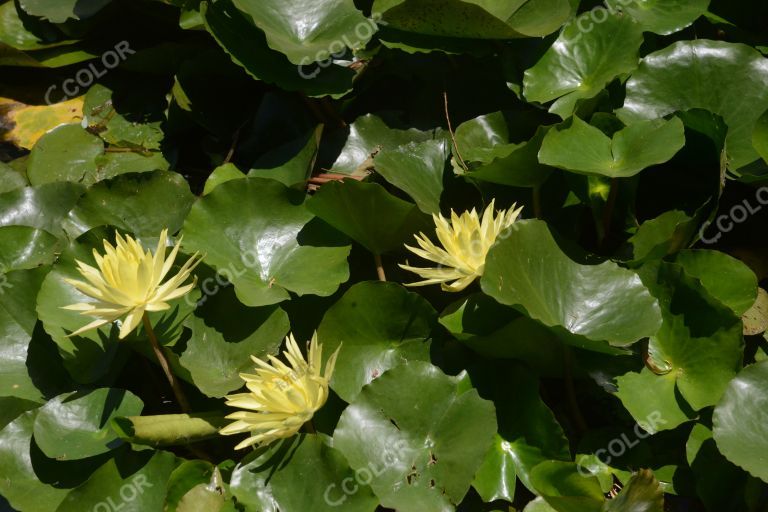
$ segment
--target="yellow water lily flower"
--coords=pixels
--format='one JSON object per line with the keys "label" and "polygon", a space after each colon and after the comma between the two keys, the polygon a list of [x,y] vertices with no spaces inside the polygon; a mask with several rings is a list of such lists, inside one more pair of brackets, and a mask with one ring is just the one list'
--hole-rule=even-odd
{"label": "yellow water lily flower", "polygon": [[407,249],[419,256],[439,264],[434,268],[427,268],[399,265],[403,269],[414,272],[426,280],[408,284],[406,286],[422,286],[440,283],[444,291],[458,292],[464,289],[483,273],[486,256],[490,248],[496,241],[500,233],[515,222],[523,208],[515,209],[514,203],[509,210],[500,210],[496,216],[493,199],[479,219],[476,209],[457,215],[452,209],[450,221],[441,215],[433,215],[437,236],[443,247],[436,246],[423,232],[415,236],[420,248],[405,245]]}
{"label": "yellow water lily flower", "polygon": [[161,284],[171,269],[179,250],[180,239],[166,259],[167,228],[161,232],[155,253],[145,249],[131,236],[116,235],[116,247],[104,240],[104,255],[100,254],[94,248],[93,253],[98,269],[76,259],[79,271],[86,280],[64,279],[68,284],[97,301],[78,303],[63,307],[98,319],[68,335],[74,336],[124,317],[120,326],[119,339],[124,338],[141,323],[144,313],[170,309],[169,301],[181,297],[193,289],[196,284],[196,276],[190,284],[183,285],[200,261],[198,253],[189,258],[177,273]]}
{"label": "yellow water lily flower", "polygon": [[292,334],[286,337],[286,349],[283,354],[290,367],[270,354],[268,363],[252,355],[257,366],[255,374],[240,374],[250,392],[228,395],[226,405],[246,410],[230,414],[226,418],[237,420],[219,430],[222,435],[250,433],[249,437],[235,447],[239,449],[254,445],[264,445],[276,440],[293,436],[325,403],[328,397],[330,381],[340,347],[327,359],[325,371],[321,373],[322,345],[318,344],[316,332],[308,346],[308,356],[305,360]]}

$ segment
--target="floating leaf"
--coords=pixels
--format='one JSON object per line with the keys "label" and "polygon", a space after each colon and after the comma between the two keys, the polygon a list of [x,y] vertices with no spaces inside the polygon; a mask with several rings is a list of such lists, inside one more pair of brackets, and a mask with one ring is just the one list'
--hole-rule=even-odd
{"label": "floating leaf", "polygon": [[24,226],[8,226],[0,228],[0,274],[13,270],[31,269],[53,262],[59,249],[59,240],[51,234],[42,230]]}
{"label": "floating leaf", "polygon": [[383,149],[375,156],[374,163],[376,171],[380,174],[389,182],[409,194],[423,212],[430,214],[440,213],[440,198],[443,188],[443,175],[448,154],[448,147],[446,141],[434,140],[420,142],[414,142],[399,146],[394,149]]}
{"label": "floating leaf", "polygon": [[323,345],[325,354],[329,355],[341,346],[331,384],[332,389],[347,401],[352,401],[363,387],[391,368],[411,360],[429,361],[430,344],[426,341],[430,336],[435,320],[435,311],[423,298],[394,283],[362,282],[354,285],[327,311],[318,329],[318,338]]}
{"label": "floating leaf", "polygon": [[27,226],[40,229],[59,236],[63,236],[61,221],[73,207],[83,191],[82,185],[66,182],[59,182],[33,187],[26,187],[0,194],[0,226]]}
{"label": "floating leaf", "polygon": [[111,2],[113,0],[20,0],[19,5],[29,14],[46,19],[54,23],[63,23],[70,19],[81,20],[88,18],[94,15]]}
{"label": "floating leaf", "polygon": [[289,297],[289,291],[299,294],[330,295],[349,277],[346,259],[350,249],[318,222],[303,203],[304,194],[288,188],[276,181],[260,178],[230,181],[219,186],[193,206],[184,224],[185,246],[189,251],[199,251],[206,254],[205,261],[233,283],[239,300],[249,306],[260,306],[278,303]]}
{"label": "floating leaf", "polygon": [[736,374],[743,357],[743,340],[741,323],[733,311],[709,294],[706,288],[695,279],[688,276],[681,266],[668,263],[661,263],[641,270],[644,282],[659,300],[663,318],[662,327],[650,340],[648,349],[652,364],[656,367],[675,376],[677,388],[684,399],[695,410],[718,403],[729,382]]}
{"label": "floating leaf", "polygon": [[539,158],[541,163],[577,172],[607,176],[612,178],[633,176],[648,167],[666,162],[672,158],[685,144],[684,130],[682,121],[675,117],[668,121],[662,120],[641,121],[628,126],[618,131],[610,138],[599,129],[574,116],[572,125],[564,129],[553,129],[548,132],[542,143]]}
{"label": "floating leaf", "polygon": [[160,451],[145,451],[127,454],[111,459],[96,471],[86,483],[69,492],[56,512],[79,512],[105,506],[123,504],[127,511],[162,510],[166,491],[166,483],[177,462],[176,457],[171,453]]}
{"label": "floating leaf", "polygon": [[39,139],[47,132],[62,125],[78,123],[82,118],[83,98],[81,97],[50,105],[27,105],[0,97],[0,122],[10,127],[0,139],[14,143],[18,147],[26,149],[32,149]]}
{"label": "floating leaf", "polygon": [[35,311],[35,299],[48,269],[15,271],[0,275],[0,335],[3,339],[0,362],[0,396],[13,396],[36,402],[42,401],[47,387],[46,377],[55,375],[54,365],[56,360],[45,358],[42,362],[42,368],[32,364],[34,353],[33,338],[37,333],[35,329],[37,318]]}
{"label": "floating leaf", "polygon": [[332,167],[332,172],[357,176],[364,176],[367,167],[373,167],[373,157],[383,150],[394,150],[400,146],[419,143],[435,139],[435,133],[427,131],[421,131],[415,128],[405,129],[390,128],[379,116],[368,114],[359,117],[349,125],[347,136],[342,148]]}
{"label": "floating leaf", "polygon": [[[244,382],[239,376],[241,372],[252,373],[254,365],[251,356],[262,358],[276,353],[289,329],[288,315],[277,306],[267,306],[260,308],[249,308],[237,301],[232,287],[221,288],[226,282],[209,275],[202,280],[203,291],[206,295],[203,304],[185,321],[192,334],[180,359],[181,365],[189,371],[195,385],[208,396],[221,397],[243,386]],[[232,322],[231,318],[241,318],[239,322]],[[210,290],[217,292],[209,295]]]}
{"label": "floating leaf", "polygon": [[203,195],[207,195],[216,187],[221,184],[231,180],[244,178],[247,176],[232,163],[227,163],[214,169],[206,181],[204,188]]}
{"label": "floating leaf", "polygon": [[128,391],[120,389],[100,388],[90,392],[59,395],[45,404],[40,410],[35,420],[34,437],[37,444],[48,457],[60,460],[82,459],[110,451],[123,444],[109,425],[112,417],[140,414],[144,403],[137,397]]}
{"label": "floating leaf", "polygon": [[15,170],[11,167],[4,163],[0,162],[0,194],[22,188],[28,185],[28,181],[23,174]]}
{"label": "floating leaf", "polygon": [[162,230],[167,228],[171,233],[177,232],[181,227],[195,199],[183,177],[177,173],[165,171],[158,171],[150,173],[127,174],[99,183],[89,188],[69,214],[66,228],[70,236],[76,237],[87,231],[96,227],[110,225],[140,237],[157,237]]}
{"label": "floating leaf", "polygon": [[[91,131],[97,132],[104,141],[114,145],[142,148],[146,150],[154,150],[159,149],[164,136],[160,127],[161,121],[157,120],[144,119],[145,115],[140,109],[140,105],[132,104],[122,106],[129,101],[116,102],[113,91],[105,86],[97,84],[90,88],[86,94],[83,109],[85,123]],[[137,118],[147,122],[136,122]],[[131,121],[126,117],[130,113]]]}
{"label": "floating leaf", "polygon": [[281,510],[309,510],[321,512],[331,512],[341,510],[349,510],[353,512],[373,512],[379,503],[369,487],[367,473],[353,471],[342,454],[326,435],[301,435],[260,451],[239,464],[233,472],[230,484],[231,491],[238,501],[255,510],[274,512]]}
{"label": "floating leaf", "polygon": [[567,19],[571,12],[571,5],[566,0],[542,0],[506,2],[502,1],[464,0],[437,1],[433,0],[375,0],[372,10],[376,13],[380,13],[386,26],[420,34],[461,38],[476,38],[499,39],[529,36],[544,36],[557,30]]}
{"label": "floating leaf", "polygon": [[[768,60],[755,50],[742,44],[698,39],[694,41],[680,41],[645,57],[627,84],[627,93],[624,105],[617,113],[624,122],[631,123],[644,119],[656,119],[678,111],[685,111],[699,108],[708,110],[721,116],[728,127],[727,143],[728,167],[733,170],[746,166],[760,157],[752,144],[752,133],[758,119],[768,108],[768,92],[758,84],[768,82]],[[691,77],[696,77],[696,82],[705,86],[690,89]]]}
{"label": "floating leaf", "polygon": [[675,262],[683,267],[687,274],[698,279],[707,291],[721,302],[733,310],[737,316],[741,316],[754,304],[757,297],[757,278],[750,268],[740,261],[722,252],[710,250],[683,250],[676,256]]}
{"label": "floating leaf", "polygon": [[604,512],[623,512],[629,510],[641,510],[645,512],[664,512],[664,495],[658,482],[652,471],[647,469],[643,469],[635,473],[626,485],[616,497],[607,502]]}
{"label": "floating leaf", "polygon": [[35,186],[53,182],[66,181],[88,185],[98,181],[97,170],[97,158],[104,153],[104,146],[102,141],[97,137],[89,133],[78,125],[63,125],[47,133],[37,142],[30,155],[27,173],[31,184]]}
{"label": "floating leaf", "polygon": [[275,83],[288,90],[300,90],[309,95],[322,96],[327,95],[342,96],[352,89],[352,80],[355,74],[351,69],[331,63],[327,68],[316,67],[308,68],[291,63],[286,56],[268,46],[265,34],[253,25],[250,17],[235,7],[230,0],[219,0],[215,2],[202,2],[201,9],[206,28],[231,57],[235,63],[241,66],[254,78],[270,83]]}
{"label": "floating leaf", "polygon": [[620,9],[633,18],[642,26],[644,30],[663,35],[667,35],[681,30],[689,26],[698,18],[707,12],[710,0],[644,0],[640,2],[629,2],[625,0],[606,0],[606,6],[613,9]]}
{"label": "floating leaf", "polygon": [[618,390],[616,395],[641,428],[648,433],[653,434],[665,430],[670,430],[692,419],[694,414],[690,407],[679,394],[676,389],[677,375],[673,372],[657,375],[644,367],[640,372],[629,372],[616,379]]}
{"label": "floating leaf", "polygon": [[[553,413],[539,395],[540,382],[536,375],[520,363],[507,363],[503,365],[479,365],[470,369],[472,381],[482,397],[493,400],[497,410],[498,433],[493,446],[475,477],[473,485],[486,500],[493,496],[511,501],[514,496],[514,485],[510,488],[507,482],[510,477],[513,483],[515,475],[531,492],[537,492],[532,479],[532,472],[537,465],[548,460],[570,460],[568,441]],[[525,416],[518,412],[525,410]]]}
{"label": "floating leaf", "polygon": [[380,254],[400,247],[409,239],[411,234],[427,223],[425,216],[416,206],[400,199],[387,192],[382,186],[375,183],[363,183],[352,180],[341,182],[333,182],[323,185],[320,190],[308,203],[308,209],[332,226],[359,243],[375,254]]}
{"label": "floating leaf", "polygon": [[288,186],[302,184],[308,180],[312,173],[315,163],[323,130],[323,126],[319,126],[309,132],[308,136],[302,137],[285,145],[285,149],[290,151],[291,158],[278,164],[274,159],[278,158],[277,151],[269,155],[269,158],[261,158],[256,167],[250,170],[247,175],[274,179]]}
{"label": "floating leaf", "polygon": [[[354,469],[375,468],[377,475],[369,484],[384,506],[404,511],[425,512],[446,510],[462,500],[493,441],[496,425],[493,405],[479,397],[475,390],[461,391],[461,377],[448,377],[430,363],[413,361],[388,371],[364,388],[342,415],[334,433],[334,446],[341,451]],[[415,416],[412,410],[420,410]]]}
{"label": "floating leaf", "polygon": [[28,510],[55,511],[66,495],[68,491],[42,482],[35,473],[30,452],[32,444],[32,432],[37,409],[24,413],[0,430],[0,492],[16,510]]}
{"label": "floating leaf", "polygon": [[502,238],[489,252],[481,284],[483,291],[503,304],[522,306],[529,316],[550,327],[560,326],[571,333],[593,340],[602,340],[621,345],[629,344],[656,333],[662,322],[658,304],[634,272],[620,267],[612,262],[604,262],[598,265],[582,265],[572,260],[561,251],[545,223],[536,219],[514,223]]}
{"label": "floating leaf", "polygon": [[[630,17],[613,14],[603,9],[605,21],[598,23],[592,18],[592,12],[585,12],[565,26],[557,40],[533,67],[525,71],[524,94],[527,100],[545,103],[556,99],[549,110],[566,120],[573,113],[578,100],[593,98],[618,76],[633,71],[638,65],[638,52],[643,41],[642,27]],[[666,114],[661,114],[653,117],[661,117]]]}
{"label": "floating leaf", "polygon": [[765,391],[768,387],[768,361],[746,366],[729,384],[713,415],[714,438],[720,451],[732,462],[743,468],[756,477],[768,483],[768,410]]}
{"label": "floating leaf", "polygon": [[579,471],[576,463],[560,461],[544,461],[533,469],[531,477],[532,483],[539,494],[554,508],[560,512],[602,512],[604,501],[602,490],[596,477],[586,476]]}
{"label": "floating leaf", "polygon": [[233,0],[236,7],[250,16],[257,27],[264,31],[269,47],[286,55],[293,64],[307,64],[328,59],[331,53],[339,53],[347,47],[354,49],[362,49],[377,29],[375,22],[367,19],[356,9],[352,0],[335,0],[331,2],[324,0]]}

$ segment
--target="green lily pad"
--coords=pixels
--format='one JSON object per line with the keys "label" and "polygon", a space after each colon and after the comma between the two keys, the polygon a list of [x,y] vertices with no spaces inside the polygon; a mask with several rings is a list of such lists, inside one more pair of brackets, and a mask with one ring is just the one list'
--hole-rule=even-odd
{"label": "green lily pad", "polygon": [[0,226],[27,226],[43,230],[60,237],[65,236],[60,222],[73,207],[84,190],[82,185],[66,182],[61,182],[32,187],[26,187],[0,194],[0,211],[4,212],[0,218]]}
{"label": "green lily pad", "polygon": [[42,136],[32,150],[29,160],[27,174],[31,184],[35,186],[53,182],[66,181],[88,185],[97,182],[97,158],[104,153],[104,146],[102,141],[97,137],[89,133],[77,124],[59,126]]}
{"label": "green lily pad", "polygon": [[425,227],[428,222],[427,216],[414,205],[390,194],[380,184],[358,182],[354,180],[347,180],[343,182],[332,182],[324,184],[308,203],[308,209],[332,226],[359,243],[375,254],[381,254],[401,247],[415,231]]}
{"label": "green lily pad", "polygon": [[81,20],[91,17],[111,2],[111,0],[20,0],[20,6],[29,14],[46,19],[54,23],[63,23],[70,19]]}
{"label": "green lily pad", "polygon": [[262,158],[258,164],[248,172],[248,176],[268,178],[274,179],[288,186],[292,186],[306,182],[312,174],[319,147],[320,139],[324,128],[320,126],[310,131],[308,135],[286,144],[284,149],[290,152],[291,158],[274,166],[269,164],[277,164],[273,159],[277,159],[280,151],[276,151],[266,161]]}
{"label": "green lily pad", "polygon": [[[254,365],[251,356],[262,358],[276,353],[289,329],[288,315],[276,305],[257,308],[246,307],[238,301],[231,286],[222,289],[213,274],[202,279],[201,284],[204,294],[204,302],[185,322],[192,334],[180,359],[181,365],[189,371],[195,385],[208,396],[221,397],[243,386],[244,382],[239,376],[240,372],[252,373]],[[231,318],[239,318],[239,322],[232,322]],[[217,291],[208,296],[207,291]]]}
{"label": "green lily pad", "polygon": [[286,55],[292,64],[307,64],[328,59],[331,53],[338,53],[348,47],[359,50],[365,46],[377,29],[375,22],[366,18],[356,9],[352,0],[336,0],[329,2],[325,0],[311,0],[300,3],[277,0],[233,0],[237,8],[250,16],[257,27],[264,31],[269,47]]}
{"label": "green lily pad", "polygon": [[233,283],[238,299],[246,305],[255,307],[278,303],[289,298],[289,291],[301,295],[310,294],[324,296],[330,295],[349,277],[347,259],[350,248],[318,221],[313,221],[313,215],[303,203],[304,193],[286,187],[277,181],[260,178],[248,178],[222,183],[193,206],[184,224],[184,242],[186,250],[204,253],[206,262]]}
{"label": "green lily pad", "polygon": [[571,13],[571,4],[564,0],[503,1],[499,0],[451,0],[447,1],[427,0],[375,0],[372,11],[381,14],[383,22],[388,26],[401,30],[427,35],[474,39],[497,39],[544,36],[557,30],[567,19]]}
{"label": "green lily pad", "polygon": [[24,175],[3,162],[0,162],[0,194],[25,187],[29,185]]}
{"label": "green lily pad", "polygon": [[628,2],[624,0],[607,0],[606,5],[614,9],[618,8],[633,18],[642,26],[644,30],[663,35],[675,33],[691,25],[698,18],[707,12],[711,0],[646,0],[639,2]]}
{"label": "green lily pad", "polygon": [[661,324],[661,317],[658,304],[635,273],[612,262],[604,262],[598,265],[582,265],[570,259],[558,246],[545,223],[537,220],[527,220],[514,223],[488,254],[481,285],[484,292],[503,304],[521,306],[530,317],[550,327],[561,327],[571,333],[592,340],[601,340],[620,345],[626,345],[655,334]]}
{"label": "green lily pad", "polygon": [[143,451],[133,453],[127,452],[116,458],[111,459],[96,471],[87,482],[68,493],[56,512],[77,512],[108,506],[113,508],[122,504],[121,512],[135,512],[163,509],[166,492],[166,485],[171,473],[177,464],[177,459],[173,454],[162,451]]}
{"label": "green lily pad", "polygon": [[[645,57],[637,70],[627,83],[627,91],[624,107],[616,112],[625,123],[630,124],[643,119],[656,119],[678,111],[685,111],[699,108],[708,110],[721,116],[728,127],[727,143],[728,167],[734,171],[758,159],[759,155],[752,144],[752,135],[757,120],[768,108],[768,91],[759,85],[768,81],[768,60],[754,49],[742,44],[698,39],[694,41],[680,41]],[[697,83],[707,85],[691,89],[691,77],[696,77]]]}
{"label": "green lily pad", "polygon": [[604,501],[603,492],[596,477],[582,475],[576,463],[561,461],[544,461],[533,469],[531,477],[532,483],[539,494],[545,499],[548,504],[560,512],[602,512]]}
{"label": "green lily pad", "polygon": [[391,368],[411,360],[429,361],[430,344],[428,340],[435,322],[436,313],[426,300],[395,283],[373,282],[362,282],[354,285],[328,310],[318,328],[318,336],[326,358],[341,346],[331,384],[335,392],[346,401],[351,402],[363,387]]}
{"label": "green lily pad", "polygon": [[648,167],[669,161],[685,144],[684,128],[681,120],[675,117],[668,121],[662,119],[636,122],[618,131],[610,138],[599,129],[574,116],[571,126],[567,128],[550,130],[544,138],[539,155],[539,159],[541,163],[580,173],[601,175],[613,178],[633,176]]}
{"label": "green lily pad", "polygon": [[140,414],[144,403],[133,394],[128,391],[120,389],[100,388],[89,392],[60,395],[46,403],[40,410],[35,420],[34,431],[35,441],[46,456],[59,460],[70,460],[81,459],[108,452],[120,446],[122,442],[110,426],[110,421],[113,417],[136,415]]}
{"label": "green lily pad", "polygon": [[[113,97],[114,91],[100,84],[96,84],[88,90],[83,104],[84,121],[92,131],[96,131],[103,140],[113,145],[140,148],[147,150],[158,150],[164,137],[160,119],[147,122],[138,122],[127,119],[125,115],[129,113],[124,111],[118,111]],[[130,112],[135,118],[142,114]],[[131,107],[137,108],[139,107],[131,104]]]}
{"label": "green lily pad", "polygon": [[618,388],[616,395],[641,428],[651,434],[666,430],[671,430],[684,423],[694,418],[695,414],[676,390],[676,374],[671,372],[661,375],[655,374],[644,367],[640,372],[629,372],[616,379]]}
{"label": "green lily pad", "polygon": [[440,213],[440,197],[443,190],[443,176],[446,162],[449,152],[447,142],[439,140],[431,140],[420,142],[412,142],[393,149],[382,149],[374,158],[375,170],[389,182],[410,195],[422,212],[430,214]]}
{"label": "green lily pad", "polygon": [[42,230],[25,226],[6,226],[0,228],[0,274],[13,270],[29,269],[53,262],[59,249],[59,241],[54,235]]}
{"label": "green lily pad", "polygon": [[354,471],[328,437],[322,434],[298,436],[258,451],[238,464],[232,474],[230,488],[237,501],[251,509],[266,512],[276,512],[280,510],[309,510],[321,512],[332,512],[340,510],[355,512],[373,512],[377,507],[379,501],[368,486],[369,474]]}
{"label": "green lily pad", "polygon": [[32,444],[32,432],[37,410],[32,410],[24,413],[0,430],[0,492],[13,508],[19,510],[38,510],[42,512],[54,512],[67,494],[68,490],[60,488],[41,482],[34,469],[30,452]]}
{"label": "green lily pad", "polygon": [[230,0],[220,0],[216,2],[205,2],[201,4],[201,13],[205,22],[205,27],[230,56],[235,63],[241,66],[254,78],[278,85],[286,90],[299,90],[313,96],[342,96],[351,90],[355,72],[345,66],[330,64],[327,68],[299,66],[293,63],[283,54],[269,47],[265,33],[254,26],[251,17],[235,7]]}
{"label": "green lily pad", "polygon": [[380,151],[389,150],[394,150],[400,146],[419,143],[436,139],[436,133],[429,131],[422,131],[414,128],[406,129],[391,128],[378,116],[371,114],[367,114],[357,118],[349,125],[347,137],[340,152],[332,166],[332,171],[336,173],[354,175],[364,175],[367,167],[373,166],[372,158],[376,156]]}
{"label": "green lily pad", "polygon": [[429,512],[450,509],[462,500],[493,441],[496,425],[493,405],[479,397],[475,390],[463,390],[462,377],[449,377],[429,363],[413,361],[391,369],[364,388],[342,415],[334,433],[334,446],[343,453],[353,469],[374,468],[377,475],[369,484],[384,506],[408,512]]}
{"label": "green lily pad", "polygon": [[710,294],[724,304],[731,308],[737,316],[743,315],[754,303],[757,298],[757,279],[753,271],[746,265],[740,261],[720,251],[706,250],[683,250],[676,256],[675,262],[683,267],[687,275],[697,278]]}
{"label": "green lily pad", "polygon": [[32,364],[33,352],[32,339],[37,333],[35,327],[37,320],[35,309],[35,299],[48,269],[14,271],[0,276],[0,335],[3,341],[0,363],[0,396],[11,396],[37,402],[42,400],[46,390],[46,377],[55,374],[54,367],[55,361],[47,358],[43,362],[44,368],[37,368]]}
{"label": "green lily pad", "polygon": [[233,163],[228,163],[220,166],[213,170],[213,171],[209,176],[205,183],[203,195],[207,195],[220,184],[237,179],[245,178],[246,174],[241,171]]}
{"label": "green lily pad", "polygon": [[741,322],[731,309],[711,295],[699,281],[687,275],[681,266],[664,262],[641,269],[643,280],[659,301],[663,318],[661,329],[650,338],[648,350],[652,364],[661,372],[674,374],[677,389],[688,404],[695,410],[715,404],[719,401],[729,382],[736,374],[743,358],[743,339]]}
{"label": "green lily pad", "polygon": [[639,59],[638,53],[643,40],[641,25],[628,16],[623,16],[603,11],[606,18],[602,23],[597,23],[591,18],[592,12],[585,12],[565,26],[557,40],[534,66],[526,71],[523,83],[525,98],[530,101],[545,103],[556,99],[549,110],[564,119],[573,114],[577,100],[593,98],[618,76],[628,73],[637,68]]}
{"label": "green lily pad", "polygon": [[615,498],[608,500],[604,508],[604,512],[622,512],[630,510],[642,510],[645,512],[664,512],[664,494],[652,471],[647,469],[643,469],[633,475],[627,484]]}
{"label": "green lily pad", "polygon": [[512,501],[515,486],[509,487],[507,479],[516,477],[532,492],[537,492],[532,479],[532,472],[537,465],[548,460],[570,460],[568,440],[553,413],[540,397],[540,380],[533,372],[520,363],[477,365],[469,369],[472,382],[482,397],[493,401],[497,411],[498,433],[491,451],[487,454],[483,465],[476,475],[473,485],[486,500],[494,496]]}
{"label": "green lily pad", "polygon": [[71,237],[76,237],[87,231],[96,227],[110,225],[140,237],[157,237],[163,229],[168,229],[170,233],[175,233],[181,228],[195,198],[192,194],[185,179],[177,173],[166,171],[157,171],[152,173],[126,174],[97,184],[88,189],[68,216],[66,228]]}
{"label": "green lily pad", "polygon": [[713,419],[713,434],[718,448],[727,459],[744,469],[754,476],[768,483],[768,408],[766,392],[768,388],[768,362],[764,361],[745,368],[729,383],[722,398],[715,408]]}

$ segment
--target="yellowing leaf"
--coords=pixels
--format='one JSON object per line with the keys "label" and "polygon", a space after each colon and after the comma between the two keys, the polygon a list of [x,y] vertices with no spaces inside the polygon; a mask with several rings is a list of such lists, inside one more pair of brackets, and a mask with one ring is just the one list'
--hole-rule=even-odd
{"label": "yellowing leaf", "polygon": [[758,288],[758,296],[753,306],[742,315],[743,327],[743,335],[756,335],[768,330],[768,292],[761,288]]}
{"label": "yellowing leaf", "polygon": [[0,140],[10,142],[21,148],[31,149],[45,133],[63,124],[77,123],[82,119],[83,97],[80,97],[52,105],[28,105],[6,98],[0,98],[0,124],[4,129],[0,136]]}

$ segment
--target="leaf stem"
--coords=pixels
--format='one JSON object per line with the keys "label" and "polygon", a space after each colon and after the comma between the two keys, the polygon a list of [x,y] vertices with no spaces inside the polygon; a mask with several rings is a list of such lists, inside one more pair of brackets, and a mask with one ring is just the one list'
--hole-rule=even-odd
{"label": "leaf stem", "polygon": [[158,361],[164,372],[171,386],[173,393],[183,413],[190,413],[190,406],[188,400],[181,387],[176,377],[171,370],[168,361],[161,348],[146,311],[142,317],[144,327]]}
{"label": "leaf stem", "polygon": [[381,255],[374,253],[374,257],[378,278],[381,281],[387,281],[387,280],[383,266]]}
{"label": "leaf stem", "polygon": [[448,104],[448,98],[447,93],[445,90],[443,93],[444,102],[444,106],[445,116],[448,128],[449,133],[458,159],[460,164],[465,171],[469,170],[461,154],[455,137],[450,118]]}
{"label": "leaf stem", "polygon": [[603,214],[603,233],[601,243],[602,246],[608,237],[611,227],[615,205],[618,193],[618,182],[617,178],[611,178],[609,195],[606,204]]}

